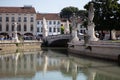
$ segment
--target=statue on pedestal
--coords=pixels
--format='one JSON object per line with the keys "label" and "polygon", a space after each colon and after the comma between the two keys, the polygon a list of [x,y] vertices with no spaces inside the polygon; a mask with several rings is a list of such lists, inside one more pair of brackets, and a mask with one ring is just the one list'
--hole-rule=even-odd
{"label": "statue on pedestal", "polygon": [[69,21],[67,19],[66,24],[66,26],[64,32],[65,34],[69,34],[70,32]]}
{"label": "statue on pedestal", "polygon": [[93,21],[94,15],[94,10],[93,3],[90,3],[90,6],[88,12],[88,34],[90,37],[90,39],[88,40],[93,41],[98,41],[98,38],[96,38],[94,29],[95,25]]}
{"label": "statue on pedestal", "polygon": [[71,42],[73,42],[73,43],[77,41],[79,41],[79,39],[77,35],[77,19],[75,15],[76,14],[73,14],[72,21],[72,38]]}
{"label": "statue on pedestal", "polygon": [[48,31],[46,19],[43,17],[43,38],[46,38],[48,35]]}
{"label": "statue on pedestal", "polygon": [[15,27],[14,31],[15,30],[14,40],[17,44],[18,43],[20,42],[18,38],[17,29],[17,22],[14,22]]}

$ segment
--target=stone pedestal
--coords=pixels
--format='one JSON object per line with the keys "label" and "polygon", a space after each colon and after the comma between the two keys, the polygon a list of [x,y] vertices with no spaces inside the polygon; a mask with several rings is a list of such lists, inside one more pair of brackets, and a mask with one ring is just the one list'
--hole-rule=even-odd
{"label": "stone pedestal", "polygon": [[71,42],[74,42],[72,43],[79,41],[79,39],[77,35],[77,30],[72,30],[72,38]]}
{"label": "stone pedestal", "polygon": [[20,42],[17,35],[17,32],[15,30],[15,36],[14,41],[18,43]]}
{"label": "stone pedestal", "polygon": [[98,41],[98,39],[95,35],[94,27],[95,27],[94,23],[92,23],[88,25],[88,34],[90,38],[88,39],[91,41]]}
{"label": "stone pedestal", "polygon": [[112,35],[112,39],[115,40],[116,40],[116,31],[114,30],[112,30],[111,35]]}

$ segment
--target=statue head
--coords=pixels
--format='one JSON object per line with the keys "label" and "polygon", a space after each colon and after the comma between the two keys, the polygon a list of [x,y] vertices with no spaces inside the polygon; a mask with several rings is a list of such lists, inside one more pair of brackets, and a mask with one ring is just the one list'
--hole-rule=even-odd
{"label": "statue head", "polygon": [[94,12],[94,4],[92,3],[90,3],[89,10],[89,12]]}

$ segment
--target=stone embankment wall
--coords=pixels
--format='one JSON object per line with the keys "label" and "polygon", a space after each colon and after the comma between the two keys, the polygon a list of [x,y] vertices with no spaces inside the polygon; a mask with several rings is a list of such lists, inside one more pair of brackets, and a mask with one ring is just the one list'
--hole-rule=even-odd
{"label": "stone embankment wall", "polygon": [[91,56],[100,58],[104,58],[108,59],[117,60],[119,55],[120,55],[120,43],[112,43],[108,42],[110,43],[106,42],[99,42],[95,43],[97,42],[93,42],[90,44],[85,46],[85,45],[79,43],[77,44],[78,43],[75,44],[69,43],[68,51],[71,52],[83,55],[87,56]]}
{"label": "stone embankment wall", "polygon": [[36,48],[40,48],[41,46],[41,42],[28,42],[14,43],[9,43],[5,42],[7,43],[4,42],[2,43],[0,43],[0,50],[5,51],[3,50],[8,51],[19,49],[25,49]]}

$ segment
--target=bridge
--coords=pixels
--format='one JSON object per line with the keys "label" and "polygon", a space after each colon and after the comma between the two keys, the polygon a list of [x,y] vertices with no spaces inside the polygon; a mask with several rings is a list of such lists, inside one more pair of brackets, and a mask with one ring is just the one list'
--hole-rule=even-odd
{"label": "bridge", "polygon": [[67,42],[71,40],[70,39],[73,37],[69,34],[64,34],[60,35],[54,35],[48,36],[44,39],[43,40],[43,45],[46,46],[58,46],[62,47],[63,46],[67,46]]}

